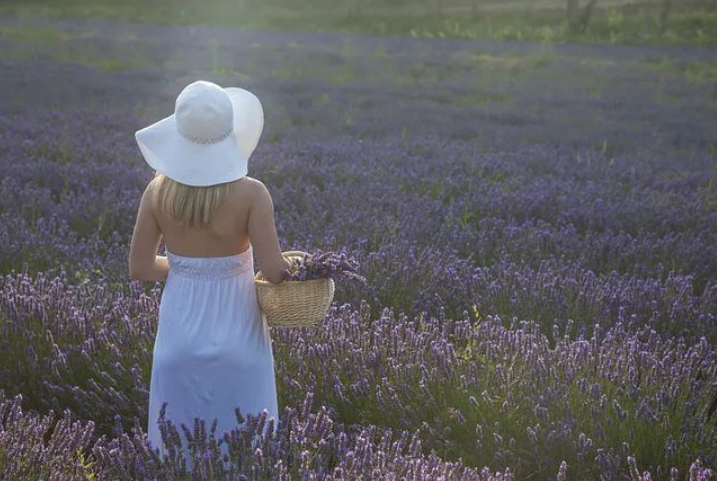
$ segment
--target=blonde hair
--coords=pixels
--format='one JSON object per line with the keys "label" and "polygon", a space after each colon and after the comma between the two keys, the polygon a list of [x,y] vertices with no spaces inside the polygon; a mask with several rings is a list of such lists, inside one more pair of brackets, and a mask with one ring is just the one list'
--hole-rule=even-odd
{"label": "blonde hair", "polygon": [[150,183],[155,193],[159,208],[166,212],[174,219],[189,227],[199,227],[209,224],[215,213],[227,196],[231,182],[207,186],[192,186],[180,183],[162,174],[158,173]]}

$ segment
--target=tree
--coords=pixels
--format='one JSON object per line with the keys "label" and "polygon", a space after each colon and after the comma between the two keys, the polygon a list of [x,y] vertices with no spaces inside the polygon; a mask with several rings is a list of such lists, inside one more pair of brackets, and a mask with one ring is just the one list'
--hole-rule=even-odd
{"label": "tree", "polygon": [[672,9],[673,0],[662,0],[661,5],[659,21],[659,30],[660,34],[663,34],[667,26],[667,22]]}
{"label": "tree", "polygon": [[350,18],[361,16],[362,10],[361,0],[347,0],[346,5],[346,16]]}
{"label": "tree", "polygon": [[567,0],[567,17],[568,25],[571,29],[574,24],[577,17],[577,13],[579,9],[579,0]]}
{"label": "tree", "polygon": [[581,12],[579,0],[567,0],[567,12],[568,28],[571,33],[584,33],[590,21],[594,8],[597,3],[597,0],[590,0]]}

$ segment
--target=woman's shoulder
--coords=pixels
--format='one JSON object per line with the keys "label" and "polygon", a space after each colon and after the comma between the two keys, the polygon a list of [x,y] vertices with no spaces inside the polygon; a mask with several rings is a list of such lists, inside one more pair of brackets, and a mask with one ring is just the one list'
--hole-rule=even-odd
{"label": "woman's shoulder", "polygon": [[153,206],[156,201],[156,199],[158,192],[157,182],[157,178],[155,177],[147,183],[144,189],[142,196],[146,198],[149,204]]}
{"label": "woman's shoulder", "polygon": [[247,196],[253,198],[259,198],[263,196],[268,192],[265,184],[261,181],[252,177],[246,176],[234,182],[234,191],[241,195]]}
{"label": "woman's shoulder", "polygon": [[248,176],[244,176],[237,181],[237,184],[252,189],[259,189],[265,187],[263,182],[258,179]]}
{"label": "woman's shoulder", "polygon": [[247,176],[233,182],[232,195],[236,201],[235,204],[248,205],[250,206],[263,204],[267,202],[271,202],[271,197],[264,183],[257,179]]}

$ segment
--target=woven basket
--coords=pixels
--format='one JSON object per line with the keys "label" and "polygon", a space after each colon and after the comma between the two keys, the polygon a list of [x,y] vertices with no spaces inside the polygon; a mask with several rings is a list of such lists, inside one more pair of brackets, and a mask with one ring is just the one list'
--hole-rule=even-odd
{"label": "woven basket", "polygon": [[[264,279],[260,270],[255,276],[255,284],[258,303],[270,326],[275,327],[314,327],[323,320],[334,297],[335,287],[333,279],[317,279],[302,281],[291,281],[285,280],[278,284],[274,284]],[[304,252],[296,251],[288,251],[281,254],[289,260],[293,258],[303,259],[304,255],[311,256]]]}

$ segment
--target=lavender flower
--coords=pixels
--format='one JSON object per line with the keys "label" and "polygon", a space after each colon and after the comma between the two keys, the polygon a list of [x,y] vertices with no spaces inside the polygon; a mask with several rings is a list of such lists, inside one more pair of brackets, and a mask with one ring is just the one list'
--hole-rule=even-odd
{"label": "lavender flower", "polygon": [[338,281],[358,281],[365,284],[367,279],[358,273],[359,264],[353,257],[347,257],[345,253],[337,253],[332,251],[324,252],[320,250],[316,250],[311,255],[305,255],[300,259],[296,259],[294,266],[287,280],[301,281],[319,279],[331,278]]}

